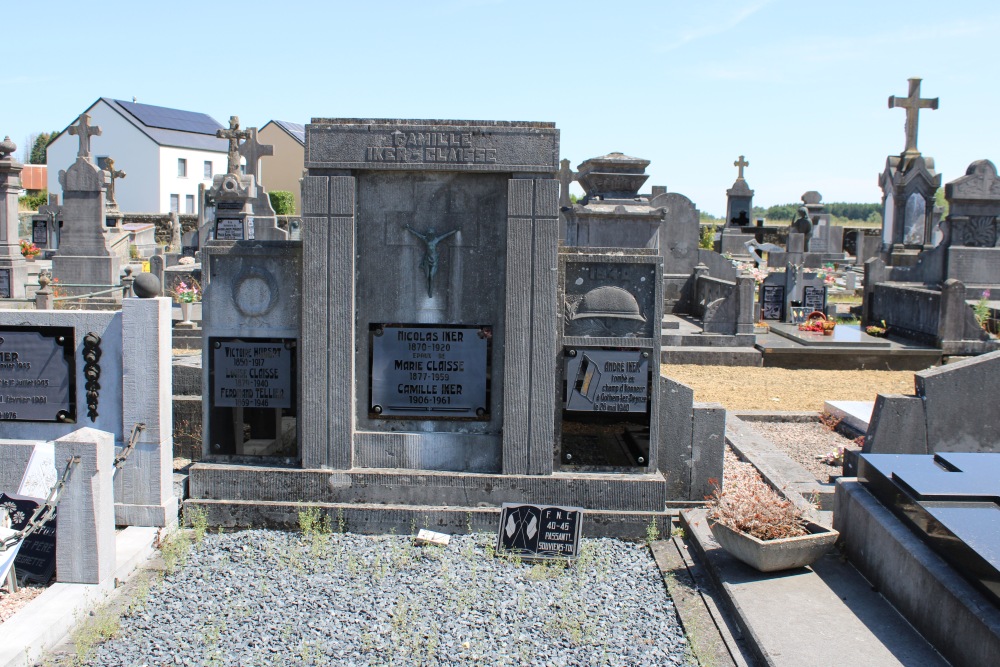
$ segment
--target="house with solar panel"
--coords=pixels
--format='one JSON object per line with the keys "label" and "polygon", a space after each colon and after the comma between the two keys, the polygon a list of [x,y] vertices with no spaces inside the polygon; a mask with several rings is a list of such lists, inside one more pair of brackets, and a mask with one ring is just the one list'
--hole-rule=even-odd
{"label": "house with solar panel", "polygon": [[[226,172],[228,141],[216,137],[216,131],[224,128],[219,122],[206,114],[101,97],[83,112],[91,116],[90,124],[101,127],[101,135],[92,137],[90,141],[92,155],[100,168],[106,168],[108,158],[114,159],[114,168],[126,172],[127,177],[116,182],[115,190],[119,211],[135,213],[197,213],[198,186],[203,183],[210,188],[214,174]],[[58,178],[59,171],[66,169],[76,160],[79,143],[77,137],[68,135],[67,127],[47,147],[47,161],[51,168],[47,179],[49,193],[62,193]]]}
{"label": "house with solar panel", "polygon": [[258,139],[261,143],[273,146],[273,155],[261,157],[260,165],[259,182],[267,192],[288,191],[294,195],[296,213],[302,213],[300,180],[303,174],[304,164],[305,130],[304,125],[278,120],[271,120],[258,131]]}

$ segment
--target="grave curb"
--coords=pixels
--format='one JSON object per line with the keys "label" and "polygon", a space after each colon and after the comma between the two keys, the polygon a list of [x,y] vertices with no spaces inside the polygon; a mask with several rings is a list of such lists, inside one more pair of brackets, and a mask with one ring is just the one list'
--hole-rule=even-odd
{"label": "grave curb", "polygon": [[100,584],[53,584],[0,626],[0,667],[27,667],[39,660],[68,634],[88,609],[100,603],[134,574],[137,569],[155,550],[154,545],[160,529],[149,527],[128,527],[116,536],[116,566],[113,574]]}

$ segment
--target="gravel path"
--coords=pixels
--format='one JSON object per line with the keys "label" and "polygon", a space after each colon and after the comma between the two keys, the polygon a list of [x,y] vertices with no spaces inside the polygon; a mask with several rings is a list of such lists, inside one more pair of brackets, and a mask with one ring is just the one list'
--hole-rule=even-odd
{"label": "gravel path", "polygon": [[660,574],[646,546],[607,539],[584,539],[580,561],[569,567],[524,564],[492,556],[493,535],[454,536],[448,548],[411,546],[408,538],[392,536],[328,535],[251,530],[207,537],[191,551],[186,563],[152,589],[145,603],[124,616],[117,636],[94,650],[87,665],[107,667],[145,665],[346,665],[545,665],[688,665],[686,644]]}
{"label": "gravel path", "polygon": [[836,451],[840,447],[859,449],[852,440],[839,434],[818,422],[795,423],[787,422],[748,422],[750,426],[811,473],[822,483],[828,483],[830,475],[841,475],[842,465],[827,465],[821,461],[826,455]]}

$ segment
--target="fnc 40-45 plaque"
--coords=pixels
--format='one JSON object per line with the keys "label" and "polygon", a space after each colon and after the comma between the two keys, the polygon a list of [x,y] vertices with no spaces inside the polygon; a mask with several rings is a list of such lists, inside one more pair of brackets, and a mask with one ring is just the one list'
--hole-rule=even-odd
{"label": "fnc 40-45 plaque", "polygon": [[488,421],[490,417],[489,373],[492,330],[490,326],[378,324],[371,327],[371,376],[369,418],[446,419],[467,419]]}

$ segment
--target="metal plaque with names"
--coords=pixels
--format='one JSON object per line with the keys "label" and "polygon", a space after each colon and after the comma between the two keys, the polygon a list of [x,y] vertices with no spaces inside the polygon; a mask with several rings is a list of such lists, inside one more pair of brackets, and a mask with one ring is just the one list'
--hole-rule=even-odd
{"label": "metal plaque with names", "polygon": [[432,419],[467,419],[488,421],[490,417],[489,373],[492,332],[491,326],[408,325],[371,325],[371,375],[369,417],[375,419],[387,418]]}
{"label": "metal plaque with names", "polygon": [[239,241],[245,239],[244,228],[244,222],[242,218],[217,218],[216,223],[215,236],[216,240],[227,241]]}
{"label": "metal plaque with names", "polygon": [[11,283],[11,269],[0,269],[0,298],[12,298]]}
{"label": "metal plaque with names", "polygon": [[[32,581],[45,584],[50,581],[55,571],[56,561],[56,529],[58,518],[54,516],[38,530],[23,540],[13,563],[18,575],[26,581]],[[11,520],[11,529],[20,530],[27,526],[35,510],[44,500],[40,498],[4,493],[0,495],[0,508],[6,511]]]}
{"label": "metal plaque with names", "polygon": [[74,336],[72,327],[1,327],[0,332],[0,421],[24,421],[75,422],[75,385]]}
{"label": "metal plaque with names", "polygon": [[573,559],[578,556],[583,514],[583,509],[578,507],[540,506],[527,504],[503,503],[496,547],[496,553],[518,556],[529,559]]}
{"label": "metal plaque with names", "polygon": [[803,307],[809,309],[810,312],[815,311],[825,312],[827,303],[827,292],[826,287],[811,286],[807,285],[803,287],[802,304]]}
{"label": "metal plaque with names", "polygon": [[46,220],[32,220],[32,243],[40,247],[47,246],[48,224]]}
{"label": "metal plaque with names", "polygon": [[627,351],[579,348],[566,349],[566,399],[565,410],[591,412],[645,413],[649,405],[649,353],[641,350]]}
{"label": "metal plaque with names", "polygon": [[761,285],[761,320],[781,320],[783,316],[785,295],[785,287],[781,285]]}
{"label": "metal plaque with names", "polygon": [[267,341],[256,342],[244,339],[239,341],[219,340],[212,343],[213,403],[215,407],[262,408],[292,408],[292,388],[295,370],[292,365],[294,340],[281,342]]}

